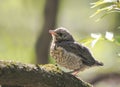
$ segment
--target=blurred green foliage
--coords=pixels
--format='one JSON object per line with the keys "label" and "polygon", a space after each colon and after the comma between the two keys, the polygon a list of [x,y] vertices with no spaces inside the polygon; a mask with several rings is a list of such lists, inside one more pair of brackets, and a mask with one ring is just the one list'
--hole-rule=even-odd
{"label": "blurred green foliage", "polygon": [[119,0],[98,0],[97,2],[93,3],[91,3],[92,7],[90,8],[94,8],[99,7],[99,9],[97,9],[97,11],[89,17],[93,17],[97,15],[98,14],[102,13],[102,16],[95,21],[98,21],[104,17],[105,16],[111,13],[116,12],[120,12],[120,4]]}

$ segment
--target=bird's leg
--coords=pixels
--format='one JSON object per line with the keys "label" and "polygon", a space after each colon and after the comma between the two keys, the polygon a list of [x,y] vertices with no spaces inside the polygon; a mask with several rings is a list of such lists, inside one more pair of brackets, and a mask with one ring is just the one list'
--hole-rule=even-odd
{"label": "bird's leg", "polygon": [[78,70],[76,70],[71,74],[75,76],[79,73],[79,68]]}
{"label": "bird's leg", "polygon": [[75,76],[77,75],[80,69],[76,69],[67,73],[70,73]]}

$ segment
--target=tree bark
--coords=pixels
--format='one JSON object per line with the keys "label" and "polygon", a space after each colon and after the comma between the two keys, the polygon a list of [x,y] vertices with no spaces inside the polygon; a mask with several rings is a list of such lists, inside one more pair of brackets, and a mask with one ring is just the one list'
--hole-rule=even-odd
{"label": "tree bark", "polygon": [[51,64],[41,65],[24,64],[20,63],[4,61],[0,61],[0,84],[3,85],[11,85],[11,87],[14,87],[14,85],[20,87],[18,86],[23,87],[23,86],[26,87],[93,87],[90,84],[83,81],[70,74],[64,72],[59,69],[58,67]]}
{"label": "tree bark", "polygon": [[16,86],[4,85],[0,86],[3,87],[25,87],[23,86]]}
{"label": "tree bark", "polygon": [[50,28],[51,29],[54,29],[55,28],[56,18],[59,0],[46,0],[46,3],[44,13],[44,23],[41,34],[40,35],[38,38],[37,42],[36,43],[36,51],[37,63],[41,64],[45,64],[49,62],[48,61],[49,48],[51,37],[48,32]]}

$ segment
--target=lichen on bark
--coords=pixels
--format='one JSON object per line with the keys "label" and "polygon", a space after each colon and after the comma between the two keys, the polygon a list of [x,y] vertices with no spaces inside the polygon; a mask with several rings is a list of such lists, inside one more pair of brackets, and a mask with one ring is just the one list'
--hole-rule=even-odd
{"label": "lichen on bark", "polygon": [[0,84],[3,85],[23,86],[21,87],[25,86],[26,87],[93,87],[88,83],[83,81],[68,73],[66,73],[61,70],[56,66],[52,64],[40,65],[28,64],[24,64],[19,62],[5,61],[0,61]]}

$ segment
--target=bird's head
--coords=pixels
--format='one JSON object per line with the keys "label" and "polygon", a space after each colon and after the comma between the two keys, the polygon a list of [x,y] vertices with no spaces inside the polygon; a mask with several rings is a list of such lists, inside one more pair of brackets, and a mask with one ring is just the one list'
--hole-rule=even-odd
{"label": "bird's head", "polygon": [[73,37],[72,36],[69,32],[67,32],[69,31],[64,28],[58,28],[54,30],[49,30],[49,32],[52,36],[54,41],[56,42],[67,41],[74,41]]}

